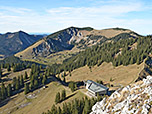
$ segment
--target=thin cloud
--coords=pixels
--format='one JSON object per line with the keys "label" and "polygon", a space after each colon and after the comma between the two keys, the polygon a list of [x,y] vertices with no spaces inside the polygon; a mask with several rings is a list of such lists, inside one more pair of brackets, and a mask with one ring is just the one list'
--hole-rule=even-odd
{"label": "thin cloud", "polygon": [[8,14],[13,14],[11,15],[16,14],[25,15],[23,14],[28,13],[32,11],[33,10],[25,8],[21,8],[7,7],[1,6],[0,9],[0,11],[5,13]]}
{"label": "thin cloud", "polygon": [[[133,13],[138,12],[149,10],[142,2],[131,2],[131,0],[127,0],[127,2],[123,2],[116,0],[111,0],[103,1],[95,0],[94,5],[90,7],[67,7],[49,8],[43,11],[43,15],[36,11],[31,9],[22,8],[4,7],[0,7],[0,32],[6,32],[11,31],[24,30],[27,32],[54,32],[60,29],[65,28],[71,26],[76,26],[80,27],[89,26],[93,27],[97,29],[100,29],[112,27],[119,27],[130,28],[140,32],[144,34],[150,32],[150,30],[147,30],[146,27],[152,25],[149,18],[145,19],[139,19],[135,17],[133,17],[127,18],[129,17],[129,13]],[[143,27],[146,29],[144,31],[140,28]],[[147,24],[149,21],[149,25]]]}

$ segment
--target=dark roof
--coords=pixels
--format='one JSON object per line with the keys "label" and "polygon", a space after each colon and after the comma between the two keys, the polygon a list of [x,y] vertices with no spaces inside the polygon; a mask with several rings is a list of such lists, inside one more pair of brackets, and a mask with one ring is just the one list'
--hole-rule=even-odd
{"label": "dark roof", "polygon": [[87,82],[89,85],[88,89],[92,90],[94,92],[98,92],[108,90],[108,88],[101,84],[95,82],[91,80],[87,80],[86,84]]}

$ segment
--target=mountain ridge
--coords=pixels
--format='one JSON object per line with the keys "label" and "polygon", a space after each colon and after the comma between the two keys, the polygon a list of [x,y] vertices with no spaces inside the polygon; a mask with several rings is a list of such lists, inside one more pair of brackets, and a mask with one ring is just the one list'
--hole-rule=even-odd
{"label": "mountain ridge", "polygon": [[[107,41],[108,40],[113,40],[112,38],[116,37],[116,36],[120,35],[120,38],[118,38],[118,40],[121,39],[121,34],[124,34],[123,38],[136,37],[141,36],[136,33],[128,29],[117,28],[116,31],[114,28],[99,30],[89,27],[80,28],[76,27],[70,27],[65,29],[64,29],[51,34],[44,38],[40,39],[40,40],[29,47],[21,52],[18,53],[14,56],[21,57],[24,59],[36,57],[46,57],[51,54],[54,53],[66,50],[70,50],[74,47],[78,48],[80,50],[87,49],[85,48],[90,47],[99,43],[99,44]],[[26,55],[27,53],[30,56],[26,57]],[[26,54],[24,54],[25,52]]]}
{"label": "mountain ridge", "polygon": [[4,34],[1,34],[0,37],[1,42],[0,43],[0,54],[5,56],[9,56],[14,54],[23,50],[38,40],[44,36],[40,35],[30,35],[27,33],[23,31],[20,31],[16,32],[12,32],[14,33],[8,32]]}

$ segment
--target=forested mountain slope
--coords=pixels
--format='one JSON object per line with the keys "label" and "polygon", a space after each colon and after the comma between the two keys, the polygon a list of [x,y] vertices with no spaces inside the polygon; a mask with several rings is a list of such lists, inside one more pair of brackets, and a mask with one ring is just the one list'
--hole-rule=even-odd
{"label": "forested mountain slope", "polygon": [[90,47],[97,44],[100,44],[107,41],[115,40],[117,41],[121,39],[126,39],[131,37],[135,38],[139,36],[138,34],[130,30],[126,29],[119,28],[115,28],[100,30],[96,30],[92,28],[88,27],[84,28],[70,27],[69,28],[56,32],[40,40],[34,44],[23,51],[16,54],[15,56],[21,57],[24,59],[30,59],[36,57],[48,57],[50,54],[66,50],[72,50],[74,47],[81,51],[82,50],[87,49],[85,48]]}
{"label": "forested mountain slope", "polygon": [[[124,65],[125,66],[136,63],[138,64],[142,63],[144,59],[150,56],[152,52],[152,36],[148,36],[146,37],[135,38],[123,39],[115,42],[111,42],[105,43],[102,45],[97,45],[87,49],[86,50],[81,52],[75,56],[69,59],[64,61],[63,64],[59,65],[53,65],[51,68],[52,72],[56,72],[56,73],[64,71],[71,71],[75,69],[86,65],[90,68],[96,65],[98,66],[102,64],[104,62],[112,62],[114,66]],[[56,67],[54,66],[58,66]]]}

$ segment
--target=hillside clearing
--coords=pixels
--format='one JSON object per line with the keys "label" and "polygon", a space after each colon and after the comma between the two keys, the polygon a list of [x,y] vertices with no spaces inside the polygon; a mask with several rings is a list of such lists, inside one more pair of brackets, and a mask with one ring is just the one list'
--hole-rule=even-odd
{"label": "hillside clearing", "polygon": [[[135,81],[137,78],[140,72],[143,68],[144,67],[144,63],[143,63],[139,65],[133,64],[134,65],[122,66],[123,65],[116,67],[115,67],[110,63],[106,63],[104,62],[103,64],[98,67],[96,66],[91,69],[91,72],[90,70],[87,66],[83,67],[77,69],[72,72],[72,76],[67,76],[66,79],[68,81],[79,81],[88,80],[92,80],[96,81],[97,80],[101,80],[107,83],[114,84],[118,84],[116,85],[120,84],[124,85],[124,86],[129,84]],[[114,81],[110,81],[111,78]]]}
{"label": "hillside clearing", "polygon": [[69,102],[75,99],[75,98],[80,99],[85,96],[82,92],[78,90],[72,93],[70,89],[69,88],[62,85],[57,82],[53,82],[47,85],[48,87],[45,89],[42,88],[33,92],[34,93],[30,93],[27,95],[35,95],[35,98],[31,99],[26,99],[24,93],[19,94],[13,97],[15,98],[13,99],[7,103],[7,104],[0,108],[0,113],[7,114],[9,112],[13,113],[14,114],[40,114],[45,111],[50,110],[53,104],[55,104],[55,97],[57,92],[61,92],[64,88],[66,90],[67,96],[68,98],[66,100],[56,106],[63,106],[61,105],[65,102]]}

